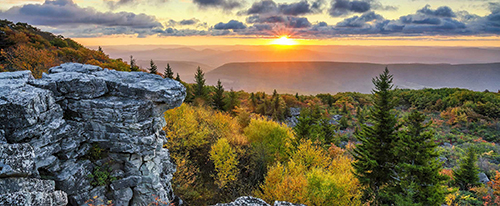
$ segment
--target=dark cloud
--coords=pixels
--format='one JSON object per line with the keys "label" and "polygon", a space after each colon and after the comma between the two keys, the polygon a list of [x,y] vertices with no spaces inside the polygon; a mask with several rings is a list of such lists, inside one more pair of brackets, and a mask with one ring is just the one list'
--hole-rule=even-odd
{"label": "dark cloud", "polygon": [[334,0],[333,2],[332,0],[332,5],[329,11],[329,14],[334,17],[344,16],[349,14],[352,13],[361,13],[366,12],[370,10],[371,6],[369,2],[363,1],[338,0]]}
{"label": "dark cloud", "polygon": [[380,15],[377,14],[373,12],[369,12],[360,16],[356,16],[349,18],[345,19],[342,21],[337,23],[336,26],[339,27],[362,27],[366,25],[368,23],[366,22],[371,22],[377,20],[384,20],[384,18]]}
{"label": "dark cloud", "polygon": [[271,0],[262,0],[264,1],[255,2],[248,10],[238,13],[252,15],[257,14],[280,15],[289,15],[296,16],[308,14],[318,13],[322,11],[323,0],[318,0],[311,3],[309,1],[303,0],[298,2],[290,3],[284,3],[278,4]]}
{"label": "dark cloud", "polygon": [[270,16],[264,15],[255,15],[247,18],[246,21],[247,23],[252,24],[258,23],[259,24],[278,24],[284,26],[282,27],[291,28],[306,28],[311,26],[311,24],[308,20],[307,18],[303,17],[287,16],[281,15],[274,15]]}
{"label": "dark cloud", "polygon": [[212,27],[216,30],[230,30],[228,29],[234,30],[241,29],[245,29],[246,27],[243,23],[236,20],[231,20],[227,23],[225,23],[221,22],[213,26],[215,27]]}
{"label": "dark cloud", "polygon": [[269,13],[277,11],[277,4],[272,0],[262,0],[264,1],[256,2],[244,13],[251,15],[254,14],[260,14]]}
{"label": "dark cloud", "polygon": [[243,2],[242,0],[193,0],[194,3],[198,5],[199,8],[220,8],[226,10],[230,10],[241,7]]}
{"label": "dark cloud", "polygon": [[41,4],[28,4],[21,6],[13,7],[6,11],[2,12],[0,10],[0,18],[5,18],[13,21],[26,22],[34,25],[57,26],[69,26],[76,27],[84,25],[94,25],[112,27],[130,27],[136,29],[149,29],[157,27],[162,27],[162,24],[156,20],[154,16],[143,14],[137,14],[129,12],[119,12],[115,13],[111,12],[99,12],[92,8],[82,8],[75,4],[74,4],[72,0],[58,0],[52,1],[48,0]]}
{"label": "dark cloud", "polygon": [[185,26],[195,25],[197,24],[201,21],[195,18],[191,18],[193,19],[185,19],[178,21],[174,21],[176,20],[171,19],[167,22],[167,26],[178,26],[176,25]]}
{"label": "dark cloud", "polygon": [[141,3],[144,4],[146,3],[149,4],[153,3],[158,4],[162,4],[167,2],[169,0],[149,0],[145,1],[141,0],[121,0],[117,1],[111,0],[104,0],[104,1],[110,9],[114,10],[120,8],[118,7],[136,5]]}
{"label": "dark cloud", "polygon": [[379,1],[375,0],[332,0],[331,7],[330,6],[329,12],[330,16],[335,17],[345,16],[354,13],[364,13],[373,10],[397,10],[398,8],[394,6],[386,6],[382,5]]}
{"label": "dark cloud", "polygon": [[430,5],[426,5],[425,7],[417,11],[419,13],[426,15],[440,17],[456,17],[456,15],[449,7],[445,6],[439,7],[435,10],[430,9]]}
{"label": "dark cloud", "polygon": [[311,24],[308,20],[307,18],[303,17],[289,17],[288,19],[288,23],[285,25],[289,28],[307,28],[311,26]]}

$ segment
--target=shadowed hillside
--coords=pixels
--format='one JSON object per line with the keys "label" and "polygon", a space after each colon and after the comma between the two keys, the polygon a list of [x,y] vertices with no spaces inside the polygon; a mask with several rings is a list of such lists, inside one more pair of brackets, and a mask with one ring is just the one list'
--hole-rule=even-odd
{"label": "shadowed hillside", "polygon": [[456,65],[444,64],[392,64],[388,65],[360,63],[316,62],[271,62],[267,63],[259,62],[257,63],[234,63],[226,64],[207,73],[207,83],[214,85],[219,78],[226,88],[232,88],[236,90],[271,92],[275,89],[290,93],[332,93],[346,91],[355,91],[365,93],[369,93],[371,89],[371,78],[382,71],[387,66],[394,75],[396,85],[401,88],[409,88],[413,89],[426,88],[453,87],[466,88],[478,91],[488,90],[493,91],[500,89],[500,63]]}

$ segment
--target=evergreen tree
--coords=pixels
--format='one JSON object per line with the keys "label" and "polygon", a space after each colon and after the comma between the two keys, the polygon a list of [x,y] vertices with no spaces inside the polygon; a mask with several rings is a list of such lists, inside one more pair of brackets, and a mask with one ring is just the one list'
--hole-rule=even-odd
{"label": "evergreen tree", "polygon": [[365,121],[364,117],[364,114],[362,112],[360,107],[358,106],[356,109],[356,116],[358,120],[358,122],[361,126],[362,123],[363,125]]}
{"label": "evergreen tree", "polygon": [[252,92],[250,96],[250,103],[253,111],[255,111],[255,109],[257,106],[257,102],[256,95]]}
{"label": "evergreen tree", "polygon": [[349,113],[349,111],[347,107],[347,103],[345,102],[344,101],[341,112],[343,115],[348,115]]}
{"label": "evergreen tree", "polygon": [[199,66],[197,69],[197,71],[195,74],[195,78],[194,93],[195,97],[206,97],[205,82],[204,73]]}
{"label": "evergreen tree", "polygon": [[98,47],[98,52],[103,53],[104,53],[104,52],[101,46]]}
{"label": "evergreen tree", "polygon": [[393,112],[397,102],[394,97],[393,91],[392,76],[386,68],[382,74],[372,80],[375,87],[373,91],[373,107],[370,112],[370,118],[373,122],[373,126],[369,127],[365,125],[361,125],[362,129],[356,137],[363,143],[355,148],[352,153],[355,160],[352,164],[354,168],[354,175],[357,177],[361,184],[365,186],[363,201],[373,203],[369,205],[383,205],[385,202],[380,193],[384,186],[389,186],[393,184],[395,179],[395,167],[398,163],[398,158],[394,153],[394,148],[398,140],[397,132],[398,128],[396,117]]}
{"label": "evergreen tree", "polygon": [[297,123],[296,124],[293,128],[295,135],[299,141],[303,139],[307,139],[309,138],[311,133],[312,127],[314,121],[312,119],[309,115],[307,115],[305,111],[302,111],[300,115],[297,119]]}
{"label": "evergreen tree", "polygon": [[296,92],[295,98],[298,100],[300,100],[299,94],[297,93]]}
{"label": "evergreen tree", "polygon": [[446,189],[445,185],[446,176],[439,174],[442,169],[442,165],[438,159],[439,155],[436,151],[437,145],[433,142],[434,132],[427,130],[432,122],[424,125],[425,115],[415,110],[405,119],[406,129],[400,132],[400,139],[395,149],[397,150],[396,155],[401,157],[400,162],[397,167],[397,171],[399,183],[393,190],[389,189],[389,197],[393,194],[406,194],[402,197],[409,201],[423,205],[441,205],[444,201]]}
{"label": "evergreen tree", "polygon": [[341,130],[347,129],[349,126],[349,120],[348,115],[343,115],[339,121],[339,126]]}
{"label": "evergreen tree", "polygon": [[237,106],[239,106],[238,94],[232,88],[229,93],[228,97],[226,101],[226,111],[227,111],[234,115],[235,113],[234,109],[235,110]]}
{"label": "evergreen tree", "polygon": [[174,74],[171,68],[167,62],[167,67],[165,69],[164,74],[164,78],[167,78],[174,79],[173,74]]}
{"label": "evergreen tree", "polygon": [[453,173],[454,181],[455,185],[459,186],[460,190],[468,190],[473,187],[479,185],[479,170],[477,166],[476,165],[477,161],[477,157],[474,151],[470,148],[467,150],[466,157],[459,163],[459,168],[453,171]]}
{"label": "evergreen tree", "polygon": [[225,108],[224,109],[225,104],[224,99],[224,89],[222,85],[220,80],[218,80],[217,85],[215,89],[216,89],[212,99],[213,100],[213,104],[214,108],[220,110],[224,110]]}
{"label": "evergreen tree", "polygon": [[149,69],[150,73],[155,74],[157,74],[157,67],[152,59],[151,59],[150,63],[150,67]]}
{"label": "evergreen tree", "polygon": [[130,59],[130,70],[133,71],[140,71],[138,66],[136,65],[136,61],[131,54]]}
{"label": "evergreen tree", "polygon": [[181,82],[181,80],[179,74],[177,73],[175,80]]}

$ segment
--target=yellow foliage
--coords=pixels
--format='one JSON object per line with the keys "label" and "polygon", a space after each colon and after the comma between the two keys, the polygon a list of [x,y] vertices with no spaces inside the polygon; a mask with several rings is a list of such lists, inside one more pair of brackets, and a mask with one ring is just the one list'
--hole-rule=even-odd
{"label": "yellow foliage", "polygon": [[314,147],[311,140],[301,142],[296,151],[285,165],[278,163],[269,169],[263,185],[261,185],[262,192],[258,191],[255,194],[266,201],[270,202],[274,200],[279,200],[310,205],[360,205],[360,199],[361,195],[359,182],[352,173],[351,161],[345,155],[338,155],[331,159],[328,152],[318,147]]}
{"label": "yellow foliage", "polygon": [[215,169],[217,173],[216,178],[216,183],[219,188],[223,188],[228,184],[236,180],[239,172],[236,166],[237,166],[238,162],[236,154],[229,144],[227,138],[221,138],[213,145],[212,145],[210,153],[210,158],[213,162],[215,166]]}
{"label": "yellow foliage", "polygon": [[267,152],[269,152],[275,160],[280,161],[286,161],[291,153],[293,147],[292,143],[295,138],[291,129],[284,124],[282,124],[262,118],[259,118],[251,120],[249,125],[244,129],[244,133],[250,143],[264,145],[266,148]]}
{"label": "yellow foliage", "polygon": [[233,145],[242,145],[247,144],[246,138],[239,133],[239,126],[236,120],[235,120],[229,115],[200,107],[193,107],[183,103],[180,107],[170,110],[165,113],[166,125],[164,129],[166,132],[169,142],[166,147],[173,150],[185,149],[189,150],[201,147],[205,145],[213,143],[220,138],[225,138]]}

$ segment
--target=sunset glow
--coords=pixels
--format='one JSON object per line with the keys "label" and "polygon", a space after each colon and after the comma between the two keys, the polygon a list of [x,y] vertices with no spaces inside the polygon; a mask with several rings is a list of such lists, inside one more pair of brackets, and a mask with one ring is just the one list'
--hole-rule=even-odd
{"label": "sunset glow", "polygon": [[281,36],[277,39],[272,41],[271,44],[276,45],[283,45],[287,46],[296,45],[298,44],[295,40],[291,39],[287,36]]}

